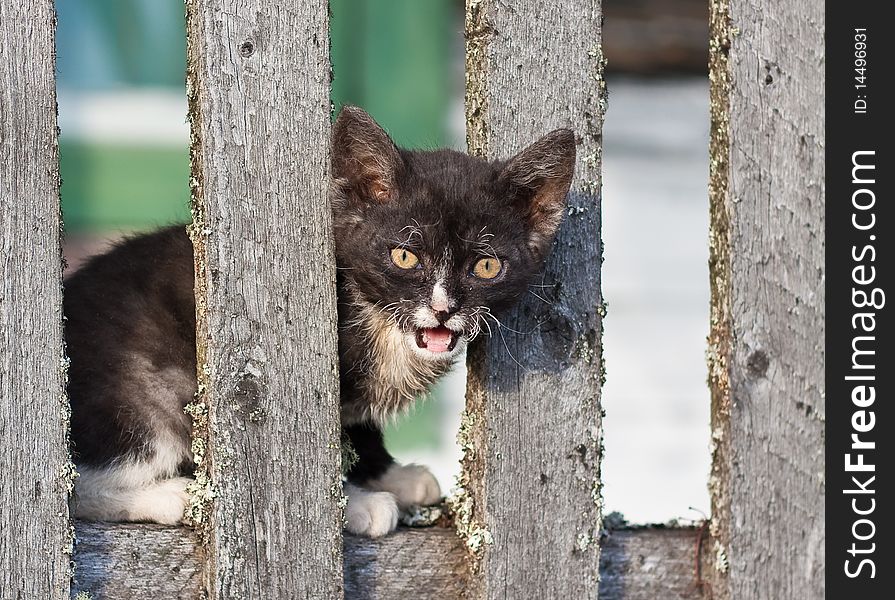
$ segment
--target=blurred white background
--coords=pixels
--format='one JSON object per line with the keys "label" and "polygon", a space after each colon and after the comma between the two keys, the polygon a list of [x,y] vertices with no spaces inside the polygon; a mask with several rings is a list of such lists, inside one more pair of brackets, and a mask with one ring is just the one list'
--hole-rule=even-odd
{"label": "blurred white background", "polygon": [[607,378],[602,397],[606,415],[604,423],[604,494],[607,510],[619,510],[632,522],[662,522],[676,517],[701,518],[689,506],[709,514],[707,483],[709,471],[709,399],[705,353],[709,304],[708,253],[708,80],[701,77],[669,80],[609,80],[610,106],[604,126],[603,236],[605,245],[603,292],[609,304],[604,333]]}

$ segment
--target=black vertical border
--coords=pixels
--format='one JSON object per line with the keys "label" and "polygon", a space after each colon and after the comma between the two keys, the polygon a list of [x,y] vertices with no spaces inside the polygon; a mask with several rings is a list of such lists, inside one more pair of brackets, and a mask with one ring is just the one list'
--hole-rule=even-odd
{"label": "black vertical border", "polygon": [[[895,230],[891,215],[893,167],[892,158],[893,134],[888,113],[895,109],[890,78],[893,69],[890,46],[894,42],[890,22],[883,15],[887,2],[826,2],[826,386],[826,585],[828,598],[878,599],[895,597],[895,573],[893,521],[893,455],[895,451],[895,426],[892,347],[892,286],[892,240]],[[881,308],[855,306],[852,294],[871,293],[875,288],[887,295]],[[854,387],[863,384],[874,387],[876,396],[871,406],[859,407],[851,400]],[[859,355],[860,363],[876,365],[871,369],[853,370],[853,342],[858,335],[873,338],[858,341],[856,348],[875,351],[875,355]],[[853,153],[872,150],[857,159],[876,168],[856,172],[858,179],[875,179],[873,184],[853,182]],[[875,466],[873,472],[846,472],[846,455],[850,453],[853,464],[862,453],[864,462]],[[865,88],[858,88],[861,73],[855,70],[860,53],[856,41],[866,41]],[[874,450],[851,449],[854,432],[861,440],[875,443]],[[875,195],[872,209],[856,210],[851,197],[857,192],[857,203],[867,206]],[[875,418],[872,430],[858,433],[853,427],[853,417],[863,429]],[[846,380],[851,375],[874,375],[873,381]],[[857,483],[875,491],[871,494],[845,493],[859,488]],[[852,323],[856,313],[873,313],[873,319],[867,318]],[[871,229],[858,230],[852,220],[865,227],[871,222],[871,212],[876,221]],[[858,510],[874,510],[864,517],[855,513],[851,503],[854,499]],[[876,569],[872,579],[870,565],[859,561],[869,558]],[[859,536],[874,535],[865,541],[854,538],[853,527]],[[854,278],[866,280],[873,274],[871,283],[855,283]],[[853,578],[846,575],[846,568],[859,575]],[[861,109],[858,99],[866,101],[866,112]],[[860,327],[874,325],[872,333]],[[870,549],[865,555],[852,549]],[[874,523],[857,523],[863,517]]]}

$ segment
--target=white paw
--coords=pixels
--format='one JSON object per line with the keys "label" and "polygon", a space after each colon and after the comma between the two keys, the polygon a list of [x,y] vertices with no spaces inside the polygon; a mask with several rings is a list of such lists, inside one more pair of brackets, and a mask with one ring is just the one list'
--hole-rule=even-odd
{"label": "white paw", "polygon": [[185,477],[179,477],[161,481],[154,486],[140,491],[134,494],[133,502],[128,511],[128,521],[147,521],[170,525],[182,523],[186,508],[189,503],[189,496],[186,490],[187,486],[192,480]]}
{"label": "white paw", "polygon": [[72,514],[78,518],[103,521],[133,521],[154,522],[172,525],[182,521],[189,499],[186,489],[192,479],[184,477],[170,478],[155,482],[131,481],[126,476],[131,472],[121,466],[114,468],[96,469],[87,467],[79,468],[79,476],[75,483],[75,491],[72,501]]}
{"label": "white paw", "polygon": [[439,484],[427,467],[413,464],[403,466],[396,464],[389,468],[383,476],[364,485],[370,489],[393,493],[400,507],[423,506],[437,503],[442,496]]}
{"label": "white paw", "polygon": [[398,519],[398,509],[395,496],[387,492],[371,492],[350,484],[346,484],[344,490],[349,499],[345,511],[346,528],[349,532],[374,538],[380,537],[389,533],[396,528]]}

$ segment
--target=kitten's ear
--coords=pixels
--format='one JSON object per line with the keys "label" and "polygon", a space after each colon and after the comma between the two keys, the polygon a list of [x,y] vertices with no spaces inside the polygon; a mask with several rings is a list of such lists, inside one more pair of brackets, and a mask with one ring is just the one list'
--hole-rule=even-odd
{"label": "kitten's ear", "polygon": [[527,217],[531,231],[529,243],[532,249],[540,255],[544,255],[558,228],[566,208],[566,199],[574,172],[576,148],[574,133],[568,129],[558,129],[541,138],[509,160],[501,173],[500,177],[515,188],[517,200]]}
{"label": "kitten's ear", "polygon": [[368,113],[358,107],[346,105],[341,110],[332,128],[332,177],[337,183],[351,189],[345,190],[361,200],[384,202],[397,199],[398,193],[397,182],[404,165],[396,146],[385,131],[378,125]]}

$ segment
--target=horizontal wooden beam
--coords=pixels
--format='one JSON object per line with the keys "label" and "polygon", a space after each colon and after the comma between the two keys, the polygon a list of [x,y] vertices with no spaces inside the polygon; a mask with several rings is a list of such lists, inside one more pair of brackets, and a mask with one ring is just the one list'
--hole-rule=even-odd
{"label": "horizontal wooden beam", "polygon": [[[72,596],[85,591],[94,598],[131,600],[135,597],[149,597],[194,599],[199,592],[202,552],[192,531],[186,528],[131,524],[110,524],[78,522],[75,527],[77,541],[75,551],[76,568]],[[345,535],[344,559],[346,599],[365,599],[414,597],[418,600],[458,598],[463,591],[465,558],[461,540],[449,528],[403,529],[378,541]],[[603,540],[600,564],[600,600],[652,600],[656,598],[699,597],[696,559],[698,530],[692,528],[636,528],[610,531]]]}
{"label": "horizontal wooden beam", "polygon": [[119,524],[75,522],[75,580],[72,586],[72,597],[86,593],[92,598],[123,599],[150,597],[178,599],[198,597],[201,583],[202,551],[193,530],[183,527],[142,524]]}
{"label": "horizontal wooden beam", "polygon": [[689,527],[679,528],[645,527],[629,529],[611,530],[603,541],[601,549],[599,599],[604,600],[653,600],[657,598],[710,598],[711,594],[702,578],[704,573],[707,577],[711,562],[707,539],[701,539],[706,530]]}

